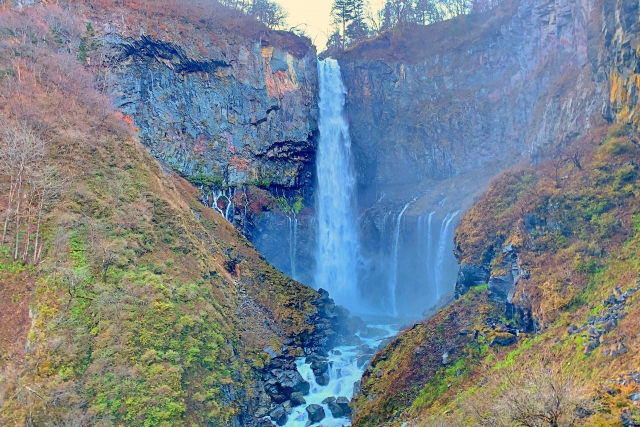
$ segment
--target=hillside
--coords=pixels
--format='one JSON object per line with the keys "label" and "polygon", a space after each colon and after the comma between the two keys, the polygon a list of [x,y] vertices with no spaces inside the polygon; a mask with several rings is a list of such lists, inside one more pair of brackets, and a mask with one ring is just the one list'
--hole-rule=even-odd
{"label": "hillside", "polygon": [[[355,426],[398,425],[409,420],[409,425],[515,425],[517,413],[544,411],[552,398],[557,398],[562,426],[581,408],[578,425],[621,425],[622,420],[638,415],[636,406],[638,353],[637,322],[639,313],[638,226],[635,170],[632,166],[638,161],[637,136],[632,129],[613,125],[606,136],[577,142],[585,154],[577,164],[568,157],[508,173],[495,180],[486,194],[464,216],[456,232],[456,250],[463,265],[456,289],[460,299],[434,316],[401,335],[375,358],[364,377]],[[552,395],[548,388],[557,387],[559,396]]]}
{"label": "hillside", "polygon": [[[13,246],[4,245],[0,265],[1,311],[0,420],[1,425],[247,425],[255,422],[254,414],[271,401],[262,388],[262,375],[274,355],[262,349],[293,354],[329,345],[340,315],[325,320],[334,306],[319,294],[276,271],[223,217],[200,202],[200,192],[170,169],[162,166],[142,147],[131,119],[111,107],[110,99],[94,88],[98,70],[87,65],[85,54],[92,46],[92,31],[85,18],[64,7],[50,6],[0,12],[0,88],[4,151],[11,141],[19,141],[19,154],[29,153],[20,140],[44,141],[33,168],[10,176],[10,169],[2,170],[0,202],[8,222],[7,242],[17,242],[15,262]],[[18,212],[9,192],[17,176],[24,177],[25,198],[36,191],[32,180],[44,169],[49,170],[56,189],[47,200],[39,233],[40,249],[34,249],[36,228],[31,209]]]}

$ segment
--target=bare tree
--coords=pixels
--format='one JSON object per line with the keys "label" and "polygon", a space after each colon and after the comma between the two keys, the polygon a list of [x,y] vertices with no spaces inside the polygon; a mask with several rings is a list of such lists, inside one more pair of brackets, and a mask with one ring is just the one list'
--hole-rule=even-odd
{"label": "bare tree", "polygon": [[[34,130],[23,124],[6,126],[0,136],[0,180],[7,182],[5,216],[2,237],[0,245],[4,245],[8,238],[10,223],[14,224],[14,239],[13,258],[27,260],[31,246],[32,230],[35,224],[35,242],[33,256],[33,262],[37,261],[41,247],[40,242],[40,230],[43,216],[48,208],[54,204],[62,188],[62,182],[59,178],[56,168],[49,164],[46,154],[46,143]],[[21,251],[21,234],[25,233]]]}
{"label": "bare tree", "polygon": [[499,427],[521,426],[526,427],[572,427],[580,424],[580,418],[590,412],[593,401],[589,396],[585,387],[576,381],[567,373],[562,370],[540,365],[541,366],[512,368],[504,374],[497,377],[496,381],[501,381],[503,392],[488,405],[476,405],[473,411],[478,424]]}
{"label": "bare tree", "polygon": [[[65,182],[59,175],[57,168],[51,165],[46,165],[34,174],[32,185],[35,196],[34,204],[36,204],[35,213],[36,223],[35,237],[33,255],[33,264],[39,260],[41,248],[40,244],[40,230],[43,216],[47,213],[49,208],[57,202],[64,188]],[[28,244],[24,253],[28,254]]]}
{"label": "bare tree", "polygon": [[38,163],[42,162],[45,154],[45,143],[30,129],[24,125],[9,126],[4,129],[0,146],[0,164],[2,168],[2,174],[9,178],[9,187],[2,239],[0,245],[4,245],[7,235],[10,218],[14,218],[16,225],[16,240],[14,258],[18,258],[19,232],[23,206],[26,196],[26,185],[30,175],[36,168]]}

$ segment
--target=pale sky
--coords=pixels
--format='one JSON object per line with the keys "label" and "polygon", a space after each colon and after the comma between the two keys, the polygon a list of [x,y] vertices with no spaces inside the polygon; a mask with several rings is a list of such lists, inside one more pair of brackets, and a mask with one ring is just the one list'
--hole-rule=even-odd
{"label": "pale sky", "polygon": [[[287,11],[289,15],[287,19],[288,27],[293,27],[300,24],[307,24],[306,27],[301,25],[299,28],[303,28],[313,41],[318,48],[319,53],[326,47],[327,37],[331,30],[332,26],[332,19],[330,15],[333,0],[274,0],[278,3]],[[376,11],[382,8],[385,0],[369,0],[372,10]]]}

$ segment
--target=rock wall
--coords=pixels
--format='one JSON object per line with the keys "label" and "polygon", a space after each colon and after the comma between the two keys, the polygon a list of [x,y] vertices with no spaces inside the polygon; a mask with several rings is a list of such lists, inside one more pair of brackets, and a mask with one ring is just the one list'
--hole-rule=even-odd
{"label": "rock wall", "polygon": [[[313,206],[315,144],[317,135],[317,66],[315,49],[308,40],[289,33],[263,31],[249,37],[229,33],[215,34],[200,31],[194,45],[160,40],[146,36],[136,38],[126,37],[106,24],[104,42],[109,46],[111,71],[107,85],[115,105],[139,131],[141,140],[155,157],[202,188],[202,202],[213,207],[255,243],[266,258],[282,271],[293,277],[293,271],[286,246],[300,247],[301,274],[308,285],[313,267],[313,251],[315,231],[304,214],[299,217],[300,229],[294,243],[289,223],[293,212],[283,212],[273,198],[286,198],[288,204],[301,197],[305,207]],[[282,236],[289,236],[289,243]]]}
{"label": "rock wall", "polygon": [[[460,216],[487,187],[492,178],[526,158],[534,163],[553,155],[602,120],[607,108],[606,76],[598,70],[602,61],[600,44],[599,4],[588,0],[524,0],[506,2],[487,15],[460,17],[430,26],[386,33],[343,54],[339,58],[348,92],[347,110],[350,120],[359,186],[359,200],[362,212],[363,245],[373,265],[389,265],[394,242],[387,240],[383,217],[398,214],[408,202],[412,202],[404,214],[401,233],[410,236],[418,233],[417,225],[432,212],[441,220],[449,213],[459,211]],[[454,287],[456,268],[452,266],[443,277],[450,292]],[[361,286],[384,287],[386,279]]]}
{"label": "rock wall", "polygon": [[188,56],[181,46],[144,37],[137,39],[110,39],[118,56],[110,86],[116,107],[131,117],[139,128],[142,139],[156,157],[186,176],[205,174],[221,180],[224,185],[258,182],[296,189],[312,182],[312,175],[308,168],[313,164],[314,136],[317,130],[316,117],[317,70],[314,49],[309,45],[304,52],[290,53],[270,43],[268,34],[264,34],[262,40],[248,40],[242,44],[229,46],[217,56],[203,58]]}
{"label": "rock wall", "polygon": [[607,112],[610,118],[619,122],[632,124],[636,129],[640,128],[640,119],[638,108],[640,101],[638,94],[638,89],[640,85],[639,60],[640,52],[638,48],[640,44],[640,37],[638,30],[639,6],[637,2],[621,0],[605,0],[603,8],[605,18],[603,24],[604,48],[601,53],[603,65],[600,70],[602,77],[610,79],[609,94],[610,108]]}

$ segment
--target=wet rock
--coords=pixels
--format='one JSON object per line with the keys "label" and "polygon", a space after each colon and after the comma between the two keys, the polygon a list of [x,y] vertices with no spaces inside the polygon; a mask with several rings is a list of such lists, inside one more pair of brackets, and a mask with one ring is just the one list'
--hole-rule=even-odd
{"label": "wet rock", "polygon": [[329,374],[325,373],[320,376],[317,376],[316,378],[316,382],[321,386],[325,386],[329,384],[330,380]]}
{"label": "wet rock", "polygon": [[326,362],[327,358],[323,356],[319,355],[315,353],[312,353],[305,358],[305,364],[311,364],[317,362]]}
{"label": "wet rock", "polygon": [[283,406],[284,405],[277,405],[270,413],[269,415],[274,422],[279,426],[283,426],[287,422],[288,416]]}
{"label": "wet rock", "polygon": [[342,409],[343,416],[350,416],[352,411],[351,410],[350,403],[349,399],[343,396],[336,398],[336,402],[338,406]]}
{"label": "wet rock", "polygon": [[339,418],[343,416],[343,412],[341,407],[337,404],[336,399],[335,397],[327,397],[321,402],[324,404],[328,407],[331,413],[334,418]]}
{"label": "wet rock", "polygon": [[354,335],[346,335],[348,336],[344,336],[340,337],[340,342],[342,345],[349,346],[355,346],[359,345],[362,341],[358,336]]}
{"label": "wet rock", "polygon": [[291,394],[291,402],[293,406],[299,406],[305,404],[306,404],[306,400],[304,398],[302,393],[300,392],[295,392]]}
{"label": "wet rock", "polygon": [[342,355],[342,352],[339,350],[334,350],[331,352],[335,355]]}
{"label": "wet rock", "polygon": [[358,316],[354,316],[350,318],[349,319],[347,326],[350,334],[352,335],[362,330],[366,327],[366,323]]}
{"label": "wet rock", "polygon": [[372,355],[368,354],[359,354],[357,357],[357,366],[360,368],[366,364],[372,357]]}
{"label": "wet rock", "polygon": [[320,376],[328,371],[329,367],[329,366],[328,362],[324,361],[317,361],[312,363],[311,364],[311,368],[313,372],[316,377]]}
{"label": "wet rock", "polygon": [[354,386],[353,390],[354,396],[355,397],[359,396],[361,393],[361,381],[359,380],[354,382]]}
{"label": "wet rock", "polygon": [[289,400],[292,393],[299,392],[305,395],[309,393],[310,388],[310,384],[304,380],[296,368],[293,359],[289,360],[276,359],[275,366],[282,366],[278,368],[272,369],[263,377],[265,392],[271,397],[274,402],[279,403]]}
{"label": "wet rock", "polygon": [[316,423],[321,421],[321,420],[325,418],[325,412],[323,407],[319,405],[315,404],[312,404],[308,406],[307,405],[306,409],[309,419],[312,423]]}
{"label": "wet rock", "polygon": [[455,296],[458,298],[466,293],[470,288],[482,285],[488,282],[490,275],[489,271],[483,267],[477,267],[466,263],[462,263],[459,268],[455,288]]}

